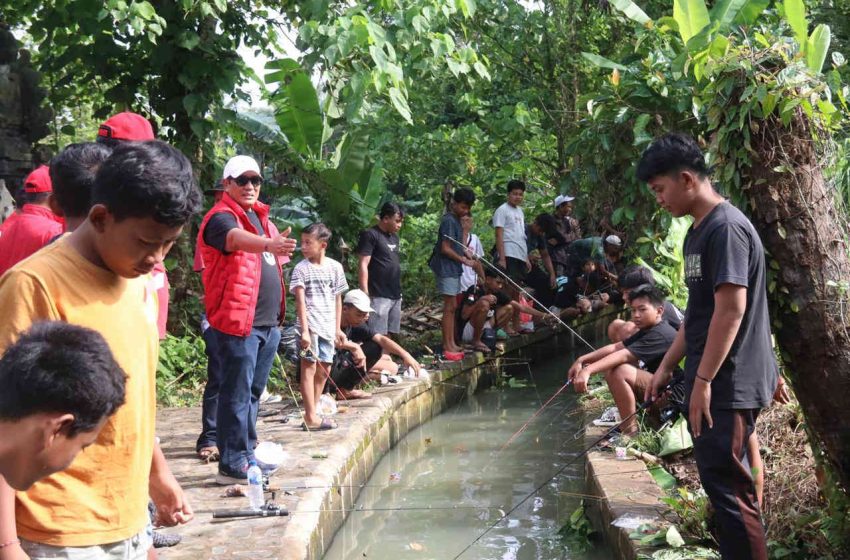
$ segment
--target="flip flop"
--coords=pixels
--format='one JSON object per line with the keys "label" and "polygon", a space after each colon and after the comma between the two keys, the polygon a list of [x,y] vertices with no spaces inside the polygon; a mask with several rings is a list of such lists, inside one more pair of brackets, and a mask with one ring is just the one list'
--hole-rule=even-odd
{"label": "flip flop", "polygon": [[306,423],[302,423],[302,431],[325,431],[330,430],[338,428],[337,427],[336,423],[327,418],[323,418],[319,426],[313,427],[307,427]]}
{"label": "flip flop", "polygon": [[458,361],[463,360],[464,356],[463,352],[443,352],[443,356],[446,361]]}
{"label": "flip flop", "polygon": [[481,343],[472,345],[475,351],[479,351],[486,355],[487,354],[491,353],[491,349],[485,344],[482,341]]}
{"label": "flip flop", "polygon": [[220,460],[220,453],[217,446],[208,446],[197,450],[197,454],[200,459],[208,463],[212,462],[216,462]]}

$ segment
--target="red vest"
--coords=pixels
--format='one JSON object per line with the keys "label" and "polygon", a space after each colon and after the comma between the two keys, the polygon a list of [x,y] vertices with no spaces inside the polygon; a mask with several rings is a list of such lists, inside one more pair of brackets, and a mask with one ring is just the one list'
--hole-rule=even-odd
{"label": "red vest", "polygon": [[45,246],[49,241],[63,232],[63,226],[58,217],[46,207],[32,204],[25,204],[15,218],[11,217],[7,220],[8,226],[4,227],[0,236],[0,274]]}
{"label": "red vest", "polygon": [[[205,291],[204,302],[208,321],[212,327],[221,332],[236,336],[246,336],[250,334],[255,314],[261,278],[262,254],[258,254],[241,251],[226,254],[206,244],[203,238],[206,225],[212,216],[222,212],[231,214],[236,218],[237,226],[251,233],[270,236],[272,224],[268,221],[269,207],[257,201],[253,208],[264,228],[264,232],[258,232],[249,219],[247,214],[233,198],[226,194],[211,208],[202,221],[197,239],[197,244],[204,267],[202,277]],[[284,318],[286,293],[282,270],[279,269],[282,291],[280,317]],[[277,261],[280,269],[281,259]]]}

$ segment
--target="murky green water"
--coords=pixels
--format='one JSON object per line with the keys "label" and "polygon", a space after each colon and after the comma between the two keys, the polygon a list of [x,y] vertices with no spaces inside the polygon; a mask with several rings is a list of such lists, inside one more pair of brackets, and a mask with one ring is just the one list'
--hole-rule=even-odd
{"label": "murky green water", "polygon": [[[574,437],[584,418],[576,410],[575,397],[569,389],[542,413],[509,447],[499,453],[500,448],[562,383],[573,356],[531,363],[534,385],[522,388],[489,389],[462,400],[458,405],[411,432],[385,456],[362,491],[355,507],[365,510],[350,513],[324,560],[451,560],[503,514],[549,478],[580,451],[584,439]],[[461,556],[466,560],[536,560],[609,558],[605,550],[595,550],[589,554],[567,549],[556,533],[579,504],[580,498],[572,494],[584,492],[584,461],[577,461]],[[517,365],[509,371],[528,379],[527,366]],[[401,510],[423,507],[431,510]]]}

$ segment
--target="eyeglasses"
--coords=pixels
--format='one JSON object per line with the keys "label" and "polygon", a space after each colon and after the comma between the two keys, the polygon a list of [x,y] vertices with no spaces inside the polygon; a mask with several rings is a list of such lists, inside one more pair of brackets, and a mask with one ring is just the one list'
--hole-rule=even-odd
{"label": "eyeglasses", "polygon": [[253,186],[257,187],[261,186],[263,179],[259,176],[254,176],[248,177],[243,175],[233,179],[238,186],[244,187],[250,182]]}

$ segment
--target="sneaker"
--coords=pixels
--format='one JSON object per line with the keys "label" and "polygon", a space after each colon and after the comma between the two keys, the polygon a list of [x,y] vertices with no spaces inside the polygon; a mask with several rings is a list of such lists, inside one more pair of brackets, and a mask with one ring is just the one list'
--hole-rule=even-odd
{"label": "sneaker", "polygon": [[228,486],[236,484],[247,484],[247,473],[245,472],[237,473],[225,472],[219,469],[216,476],[216,484],[224,486]]}
{"label": "sneaker", "polygon": [[168,534],[155,530],[152,534],[152,539],[154,548],[172,547],[178,544],[182,541],[182,536],[178,534]]}
{"label": "sneaker", "polygon": [[593,421],[593,425],[601,427],[608,427],[615,426],[621,422],[620,414],[616,406],[607,408],[599,418]]}
{"label": "sneaker", "polygon": [[279,395],[273,393],[269,393],[265,388],[259,400],[261,404],[273,404],[278,403],[282,401],[282,397]]}

